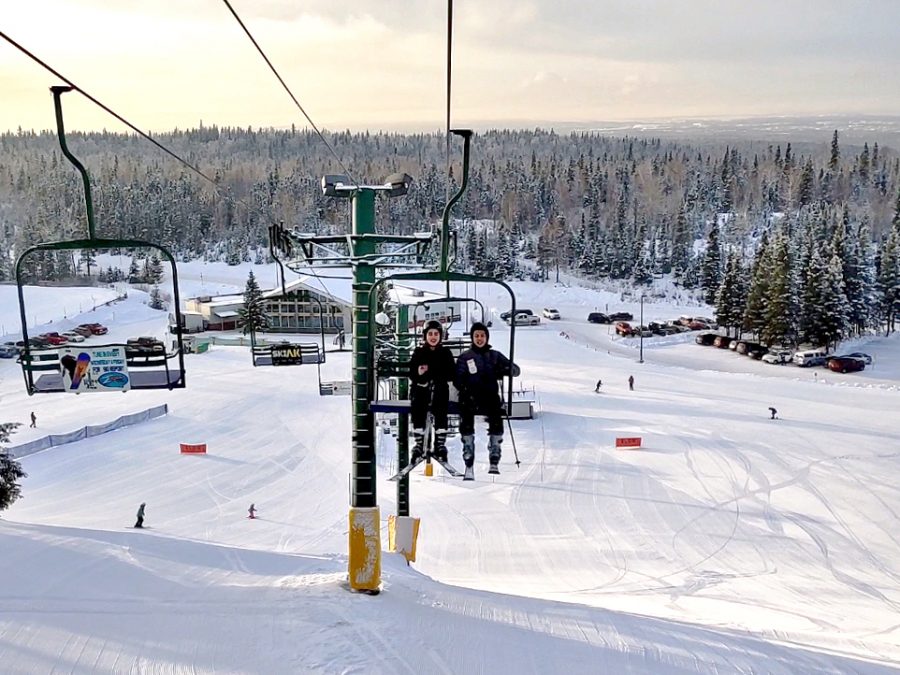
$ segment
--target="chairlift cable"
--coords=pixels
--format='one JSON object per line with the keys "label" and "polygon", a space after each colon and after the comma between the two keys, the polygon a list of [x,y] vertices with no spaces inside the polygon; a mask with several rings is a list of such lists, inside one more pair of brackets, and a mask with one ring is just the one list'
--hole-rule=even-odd
{"label": "chairlift cable", "polygon": [[[126,126],[140,136],[211,184],[215,193],[219,196],[231,200],[236,204],[243,206],[249,211],[255,212],[261,215],[267,220],[273,222],[271,213],[262,211],[258,206],[249,203],[225,192],[217,182],[197,167],[174,152],[93,96],[44,61],[0,29],[0,36],[10,44],[46,70],[64,82],[70,87]],[[321,281],[323,277],[310,269],[309,276],[317,277],[325,290],[330,294],[325,284]]]}
{"label": "chairlift cable", "polygon": [[106,112],[177,161],[214,185],[216,185],[215,181],[201,170],[163,145],[154,138],[134,125],[126,119],[104,104],[56,70],[9,36],[4,32],[0,30],[0,36],[20,51],[82,95]]}
{"label": "chairlift cable", "polygon": [[222,0],[255,47],[274,75],[315,132],[325,145],[341,167],[346,175],[351,178],[354,184],[358,184],[350,172],[345,166],[334,149],[321,132],[310,116],[303,107],[279,73],[266,54],[232,6],[229,0]]}

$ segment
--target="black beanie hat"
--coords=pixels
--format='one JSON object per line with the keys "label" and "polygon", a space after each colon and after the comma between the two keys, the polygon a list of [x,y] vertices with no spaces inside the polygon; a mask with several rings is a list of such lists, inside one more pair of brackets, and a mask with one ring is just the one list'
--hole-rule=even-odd
{"label": "black beanie hat", "polygon": [[487,339],[489,340],[490,336],[489,330],[486,325],[480,322],[474,322],[470,328],[470,336],[473,336],[475,331],[478,330],[484,331]]}
{"label": "black beanie hat", "polygon": [[428,331],[433,329],[438,331],[441,337],[442,342],[444,335],[443,327],[439,321],[433,320],[429,320],[425,325],[423,331],[423,338],[427,333]]}

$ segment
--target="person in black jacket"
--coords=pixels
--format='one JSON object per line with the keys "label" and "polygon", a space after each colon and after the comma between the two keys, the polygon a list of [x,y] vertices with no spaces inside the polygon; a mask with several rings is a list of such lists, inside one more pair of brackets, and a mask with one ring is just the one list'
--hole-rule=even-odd
{"label": "person in black jacket", "polygon": [[454,383],[459,392],[460,414],[459,429],[463,444],[463,458],[469,479],[474,462],[474,415],[486,416],[488,423],[490,473],[499,473],[498,466],[501,456],[501,445],[503,438],[503,409],[499,391],[498,380],[505,376],[519,376],[520,369],[499,352],[493,349],[488,342],[489,336],[488,328],[482,323],[476,322],[470,327],[471,347],[457,359]]}
{"label": "person in black jacket", "polygon": [[446,442],[449,393],[449,383],[454,377],[454,362],[452,352],[443,343],[443,326],[437,321],[432,320],[426,323],[424,331],[424,343],[415,349],[410,360],[411,398],[411,419],[415,441],[411,459],[413,463],[425,453],[423,448],[428,411],[432,413],[435,437],[432,453],[437,459],[447,462]]}
{"label": "person in black jacket", "polygon": [[143,528],[143,524],[145,512],[145,504],[146,503],[142,502],[139,507],[137,514],[137,519],[134,527],[139,529]]}

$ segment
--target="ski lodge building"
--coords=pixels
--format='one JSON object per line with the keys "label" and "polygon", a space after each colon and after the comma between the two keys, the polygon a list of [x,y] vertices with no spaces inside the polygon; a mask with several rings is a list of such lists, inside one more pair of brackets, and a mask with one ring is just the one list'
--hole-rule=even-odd
{"label": "ski lodge building", "polygon": [[[313,277],[301,277],[281,287],[280,286],[262,293],[266,313],[271,321],[266,333],[320,333],[320,302],[321,306],[321,321],[325,333],[335,334],[350,327],[352,314],[351,287],[349,279],[327,279],[327,291],[322,286],[322,282]],[[240,329],[239,314],[244,305],[243,294],[216,296],[202,296],[186,300],[186,313],[201,315],[205,331],[226,331]]]}

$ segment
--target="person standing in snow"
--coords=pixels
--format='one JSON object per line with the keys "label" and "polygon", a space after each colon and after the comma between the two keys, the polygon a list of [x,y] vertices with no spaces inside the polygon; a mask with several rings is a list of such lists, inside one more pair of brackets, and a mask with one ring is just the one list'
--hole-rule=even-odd
{"label": "person standing in snow", "polygon": [[431,452],[440,461],[447,462],[446,440],[448,425],[449,383],[453,380],[455,367],[452,353],[443,343],[443,327],[438,321],[432,320],[426,323],[423,332],[424,342],[414,350],[410,361],[411,399],[411,420],[413,429],[414,443],[411,462],[415,462],[424,455],[425,428],[428,412],[432,413],[434,429],[434,447]]}
{"label": "person standing in snow", "polygon": [[36,428],[36,416],[35,412],[32,411],[30,414],[31,424],[30,423],[30,428]]}
{"label": "person standing in snow", "polygon": [[145,511],[145,503],[142,502],[139,507],[137,514],[137,519],[134,528],[140,529],[143,528],[143,524]]}
{"label": "person standing in snow", "polygon": [[256,518],[255,513],[256,513],[255,504],[253,503],[252,502],[248,510],[249,516],[247,516],[251,519],[255,519]]}
{"label": "person standing in snow", "polygon": [[454,383],[459,392],[460,412],[459,429],[463,445],[463,458],[466,468],[465,479],[473,479],[474,451],[474,415],[486,416],[488,423],[490,473],[499,473],[498,467],[501,456],[501,445],[503,438],[503,409],[499,391],[498,380],[505,376],[517,377],[520,373],[519,367],[511,362],[502,354],[489,346],[489,330],[483,323],[477,322],[471,325],[471,347],[457,358]]}
{"label": "person standing in snow", "polygon": [[634,379],[633,375],[630,375],[628,379],[629,388],[632,392],[634,389]]}
{"label": "person standing in snow", "polygon": [[602,385],[602,379],[598,379],[598,380],[595,387],[595,393],[599,393],[600,389]]}
{"label": "person standing in snow", "polygon": [[770,419],[774,419],[773,420],[777,418],[777,412],[776,408],[772,407],[768,407],[771,415]]}

